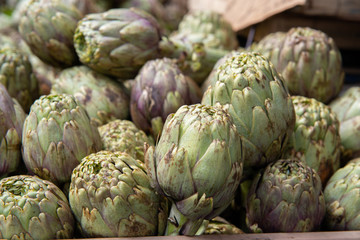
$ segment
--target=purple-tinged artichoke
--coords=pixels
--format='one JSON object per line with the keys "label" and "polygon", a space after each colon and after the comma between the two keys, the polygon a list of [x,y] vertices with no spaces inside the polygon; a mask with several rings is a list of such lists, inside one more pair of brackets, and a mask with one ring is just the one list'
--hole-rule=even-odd
{"label": "purple-tinged artichoke", "polygon": [[195,104],[190,106],[185,105],[179,108],[174,114],[170,114],[166,121],[159,141],[155,147],[149,147],[145,154],[145,161],[148,173],[157,192],[164,195],[173,202],[165,235],[194,235],[200,227],[204,219],[209,220],[217,216],[229,205],[240,182],[243,170],[243,156],[241,139],[228,112],[220,108]]}
{"label": "purple-tinged artichoke", "polygon": [[162,235],[165,229],[167,217],[167,200],[161,196],[157,194],[150,184],[150,178],[141,162],[136,160],[126,153],[118,152],[101,151],[85,157],[72,173],[69,196],[69,200],[71,208],[81,228],[83,235],[87,237],[130,237]]}
{"label": "purple-tinged artichoke", "polygon": [[52,87],[51,92],[53,94],[69,94],[74,96],[80,104],[84,107],[92,121],[96,122],[98,126],[100,126],[116,119],[127,119],[130,114],[130,97],[127,93],[125,88],[122,83],[116,81],[85,66],[76,66],[74,67],[68,68],[59,73]]}
{"label": "purple-tinged artichoke", "polygon": [[73,5],[64,3],[62,0],[30,0],[20,19],[19,26],[19,32],[30,48],[33,53],[43,61],[48,64],[58,67],[69,67],[74,65],[79,61],[73,45],[73,38],[77,23],[82,17],[82,15],[78,9]]}
{"label": "purple-tinged artichoke", "polygon": [[114,152],[118,151],[127,153],[137,160],[144,162],[144,146],[146,142],[149,145],[154,145],[152,138],[147,136],[143,131],[137,128],[133,122],[126,120],[115,120],[97,128],[98,129],[104,146],[104,150]]}
{"label": "purple-tinged artichoke", "polygon": [[293,105],[287,88],[282,78],[271,63],[264,57],[260,54],[252,52],[243,52],[231,57],[218,67],[216,74],[216,81],[214,85],[209,87],[202,99],[202,104],[215,106],[216,105],[223,105],[229,112],[233,119],[239,133],[242,139],[242,146],[245,156],[244,168],[260,168],[265,166],[269,163],[277,160],[280,156],[287,142],[293,131],[295,123],[295,114]]}
{"label": "purple-tinged artichoke", "polygon": [[312,168],[319,174],[323,186],[324,186],[333,173],[340,167],[341,143],[339,131],[339,122],[335,113],[331,109],[330,107],[315,99],[301,96],[291,96],[296,115],[296,119],[294,131],[289,140],[286,147],[283,152],[283,158],[298,158],[303,161]]}
{"label": "purple-tinged artichoke", "polygon": [[314,231],[319,229],[325,214],[325,201],[320,178],[316,171],[298,159],[280,159],[270,164],[255,177],[248,194],[246,206],[246,219],[249,229],[254,232],[305,232]]}
{"label": "purple-tinged artichoke", "polygon": [[24,122],[22,140],[22,156],[28,170],[42,178],[58,184],[64,183],[70,180],[72,171],[86,155],[102,150],[102,142],[97,128],[95,123],[91,122],[86,110],[78,103],[72,95],[61,94],[59,95],[44,95],[34,102],[27,117]]}
{"label": "purple-tinged artichoke", "polygon": [[147,133],[153,135],[156,140],[161,133],[163,124],[170,113],[175,113],[177,109],[183,105],[189,105],[199,103],[201,99],[201,93],[199,87],[188,77],[183,74],[173,60],[166,58],[149,61],[144,65],[135,79],[135,82],[132,88],[130,110],[132,119],[136,126]]}
{"label": "purple-tinged artichoke", "polygon": [[15,172],[17,169],[21,160],[21,144],[23,125],[26,115],[22,108],[16,100],[11,98],[6,89],[1,83],[0,85],[0,150],[0,178],[5,177],[10,173]]}
{"label": "purple-tinged artichoke", "polygon": [[41,179],[36,176],[21,175],[17,175],[0,180],[0,239],[35,239],[39,240],[58,239],[69,239],[73,237],[74,227],[74,219],[67,199],[63,192],[55,185],[48,181]]}
{"label": "purple-tinged artichoke", "polygon": [[353,158],[360,157],[360,87],[352,87],[345,91],[343,95],[331,102],[329,106],[331,107],[332,111],[336,113],[338,118],[340,122],[340,129],[339,131],[341,140],[341,144],[343,147],[342,160],[346,161]]}
{"label": "purple-tinged artichoke", "polygon": [[324,190],[324,193],[326,205],[326,213],[324,221],[324,229],[329,230],[341,231],[352,230],[360,230],[360,200],[359,196],[360,190],[360,183],[359,179],[360,173],[360,159],[356,158],[347,163],[345,166],[337,170],[330,178]]}

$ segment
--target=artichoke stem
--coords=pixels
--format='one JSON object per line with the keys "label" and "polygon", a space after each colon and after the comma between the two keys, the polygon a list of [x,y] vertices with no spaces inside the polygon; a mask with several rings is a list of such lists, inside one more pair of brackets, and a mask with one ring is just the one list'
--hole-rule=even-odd
{"label": "artichoke stem", "polygon": [[172,204],[172,205],[167,223],[167,225],[165,233],[166,236],[183,235],[189,236],[193,236],[198,233],[199,228],[202,226],[204,219],[200,219],[192,220],[183,215],[178,209],[177,210],[176,204]]}

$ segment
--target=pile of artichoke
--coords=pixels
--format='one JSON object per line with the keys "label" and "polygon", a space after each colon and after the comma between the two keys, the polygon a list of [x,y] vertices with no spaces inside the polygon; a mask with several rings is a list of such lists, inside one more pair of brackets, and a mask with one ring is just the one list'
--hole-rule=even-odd
{"label": "pile of artichoke", "polygon": [[272,33],[246,49],[241,47],[231,25],[219,13],[202,11],[188,12],[186,4],[179,0],[9,0],[0,3],[0,146],[0,239],[30,239],[126,237],[175,235],[234,234],[261,232],[291,232],[345,230],[360,230],[359,185],[360,163],[359,158],[360,89],[352,88],[338,98],[345,79],[340,52],[332,38],[319,30],[297,27],[285,32]]}

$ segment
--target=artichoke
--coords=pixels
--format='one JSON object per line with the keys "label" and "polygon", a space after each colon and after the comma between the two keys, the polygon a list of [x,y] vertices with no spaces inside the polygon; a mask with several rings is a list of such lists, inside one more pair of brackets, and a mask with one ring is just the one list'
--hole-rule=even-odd
{"label": "artichoke", "polygon": [[69,67],[76,64],[78,60],[73,44],[73,38],[77,23],[82,17],[82,15],[78,9],[72,4],[67,4],[60,0],[30,0],[20,19],[19,26],[19,32],[30,48],[33,53],[43,61],[48,64],[58,67]]}
{"label": "artichoke", "polygon": [[144,65],[135,79],[135,82],[132,88],[130,109],[132,120],[138,128],[153,135],[155,139],[158,137],[162,130],[163,124],[170,113],[174,113],[177,109],[183,105],[188,105],[201,102],[201,95],[199,87],[189,78],[182,74],[175,62],[167,58],[163,58],[149,61]]}
{"label": "artichoke", "polygon": [[335,113],[329,107],[315,99],[299,96],[291,96],[296,115],[296,120],[294,132],[290,138],[286,147],[283,153],[283,158],[291,158],[296,157],[305,162],[318,173],[324,186],[330,177],[340,166],[341,142],[339,132],[339,122]]}
{"label": "artichoke", "polygon": [[344,148],[343,157],[344,159],[348,159],[355,158],[360,156],[360,87],[351,87],[340,97],[331,102],[330,106],[333,112],[336,113],[338,118],[340,122],[340,129],[339,131],[341,139],[341,144]]}
{"label": "artichoke", "polygon": [[316,171],[298,159],[280,159],[268,165],[264,170],[257,175],[252,183],[248,196],[246,206],[246,220],[249,228],[254,232],[300,232],[311,231],[319,229],[325,214],[325,201],[320,178]]}
{"label": "artichoke", "polygon": [[360,230],[360,223],[359,219],[360,209],[360,200],[359,195],[360,189],[359,185],[360,165],[360,159],[356,158],[347,163],[344,167],[337,170],[329,180],[324,190],[324,193],[326,205],[326,213],[324,221],[324,228],[328,230],[344,231],[345,230]]}
{"label": "artichoke", "polygon": [[22,155],[26,166],[28,170],[44,179],[49,180],[58,184],[64,183],[70,180],[71,175],[73,168],[79,164],[83,157],[102,149],[102,142],[96,125],[90,121],[89,117],[84,108],[78,104],[73,96],[64,94],[60,95],[44,95],[34,102],[27,117],[24,122],[22,140]]}
{"label": "artichoke", "polygon": [[166,235],[182,234],[187,235],[194,235],[201,225],[204,219],[210,220],[220,214],[230,203],[239,184],[242,175],[243,163],[242,143],[235,126],[228,112],[221,108],[196,104],[190,106],[186,105],[179,108],[174,114],[170,114],[166,120],[160,139],[155,147],[149,147],[145,153],[145,161],[149,175],[156,190],[173,201],[166,232]]}
{"label": "artichoke", "polygon": [[3,47],[5,48],[0,48],[0,81],[7,89],[8,93],[18,101],[23,108],[25,112],[28,112],[32,104],[39,96],[39,92],[38,81],[32,69],[31,63],[26,55],[19,51],[14,48]]}
{"label": "artichoke", "polygon": [[98,129],[104,146],[104,150],[114,152],[118,151],[127,153],[134,158],[144,162],[144,144],[154,145],[152,138],[147,136],[144,132],[136,127],[133,122],[126,120],[115,120],[97,128]]}
{"label": "artichoke", "polygon": [[260,54],[251,52],[243,52],[227,59],[218,69],[216,73],[216,83],[208,88],[203,97],[202,104],[215,106],[219,104],[224,106],[229,112],[233,119],[242,140],[242,146],[245,156],[244,168],[258,168],[263,167],[279,158],[293,130],[295,122],[295,117],[294,108],[290,96],[281,76],[277,72],[271,63]]}
{"label": "artichoke", "polygon": [[[342,60],[341,55],[333,39],[321,31],[309,28],[297,27],[290,29],[284,37],[281,33],[274,36],[279,36],[278,40],[272,37],[264,38],[264,43],[260,42],[255,50],[269,57],[269,58],[275,66],[279,73],[281,73],[289,89],[290,94],[295,95],[299,95],[317,99],[319,101],[326,103],[338,95],[343,85],[344,77],[344,72],[342,68]],[[273,42],[280,41],[277,43]]]}
{"label": "artichoke", "polygon": [[204,234],[208,235],[213,234],[240,234],[245,233],[240,229],[238,228],[234,225],[230,223],[224,219],[220,217],[215,217],[214,219],[210,220],[204,232]]}
{"label": "artichoke", "polygon": [[95,121],[98,126],[105,124],[116,119],[127,119],[130,114],[129,106],[130,98],[121,82],[118,82],[85,66],[77,66],[65,69],[56,78],[51,90],[51,93],[56,94],[64,94],[62,93],[73,95],[77,100],[85,109],[89,115],[91,120]]}
{"label": "artichoke", "polygon": [[39,178],[35,176],[17,175],[0,180],[0,238],[11,239],[29,239],[44,240],[57,238],[68,239],[73,238],[74,226],[74,219],[66,197],[62,191],[57,186],[50,182]]}
{"label": "artichoke", "polygon": [[79,165],[74,169],[71,179],[69,198],[70,205],[76,219],[80,224],[83,234],[88,237],[130,237],[156,235],[162,235],[166,224],[167,212],[167,201],[156,193],[150,185],[150,179],[141,163],[137,161],[128,154],[120,152],[115,152],[101,151],[85,157]]}
{"label": "artichoke", "polygon": [[129,79],[134,77],[142,66],[147,60],[159,57],[158,45],[161,37],[158,23],[152,16],[145,12],[134,8],[128,9],[112,9],[106,12],[87,15],[78,23],[74,37],[74,43],[76,51],[82,63],[99,72],[124,79]]}
{"label": "artichoke", "polygon": [[8,174],[16,171],[18,167],[21,160],[21,142],[23,125],[26,115],[25,113],[17,101],[11,98],[4,86],[0,83],[0,150],[0,178],[7,176]]}

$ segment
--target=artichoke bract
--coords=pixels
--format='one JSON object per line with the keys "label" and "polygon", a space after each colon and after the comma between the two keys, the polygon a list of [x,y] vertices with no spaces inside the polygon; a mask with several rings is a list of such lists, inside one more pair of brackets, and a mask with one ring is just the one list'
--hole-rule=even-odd
{"label": "artichoke bract", "polygon": [[294,132],[290,138],[286,147],[283,153],[283,158],[291,158],[296,157],[305,162],[318,173],[324,186],[330,177],[340,166],[341,144],[339,129],[339,122],[335,113],[331,109],[330,107],[315,99],[301,96],[291,96],[296,115],[296,120]]}
{"label": "artichoke bract", "polygon": [[[261,40],[255,50],[269,56],[269,58],[275,66],[279,73],[281,73],[289,89],[290,94],[295,95],[299,95],[317,99],[322,102],[327,103],[332,99],[338,95],[343,85],[344,77],[344,72],[342,68],[342,60],[340,52],[333,39],[323,32],[310,28],[295,27],[289,30],[285,36],[281,33],[265,39],[263,44]],[[273,42],[280,41],[277,43]]]}
{"label": "artichoke bract", "polygon": [[326,213],[324,221],[324,229],[329,230],[343,231],[346,230],[360,230],[360,223],[359,219],[360,209],[360,204],[359,193],[360,189],[359,185],[360,165],[360,159],[356,158],[347,163],[346,165],[335,172],[329,180],[324,190],[324,193],[326,205]]}
{"label": "artichoke bract", "polygon": [[116,81],[85,66],[74,66],[76,67],[68,68],[59,73],[52,87],[51,92],[53,94],[69,94],[74,96],[81,105],[85,108],[91,119],[100,126],[116,119],[127,119],[129,116],[130,97],[127,93],[125,88],[122,83]]}
{"label": "artichoke bract", "polygon": [[255,177],[248,194],[246,206],[246,219],[249,229],[254,232],[305,232],[317,230],[319,229],[325,214],[325,201],[320,178],[316,171],[298,159],[280,159],[270,164],[261,172]]}
{"label": "artichoke bract", "polygon": [[341,96],[330,103],[329,105],[336,114],[340,122],[340,129],[339,131],[341,139],[341,144],[344,148],[343,155],[344,160],[347,159],[355,158],[360,156],[360,87],[351,87]]}
{"label": "artichoke bract", "polygon": [[116,120],[99,127],[98,129],[104,146],[104,150],[114,152],[118,151],[127,153],[134,158],[144,162],[144,144],[154,145],[152,138],[147,136],[143,131],[137,128],[133,122],[126,120]]}
{"label": "artichoke bract", "polygon": [[243,169],[243,158],[240,138],[235,126],[228,112],[223,109],[199,104],[185,105],[179,108],[174,114],[170,114],[166,121],[159,141],[155,147],[149,147],[145,153],[145,163],[154,188],[173,202],[165,235],[194,235],[205,219],[209,220],[217,216],[229,205],[240,182]]}
{"label": "artichoke bract", "polygon": [[70,205],[75,217],[80,224],[82,233],[88,237],[132,237],[141,236],[162,235],[166,226],[167,212],[167,200],[156,193],[154,189],[150,186],[150,180],[143,165],[126,153],[118,152],[101,151],[85,157],[72,173],[69,196]]}
{"label": "artichoke bract", "polygon": [[124,79],[130,79],[137,75],[138,70],[149,60],[159,57],[158,45],[161,38],[160,29],[158,23],[153,16],[143,11],[134,8],[110,9],[104,13],[88,14],[78,23],[74,37],[74,45],[77,53],[82,63],[99,72]]}
{"label": "artichoke bract", "polygon": [[18,101],[23,108],[25,112],[28,112],[32,104],[39,96],[39,90],[38,81],[32,69],[32,66],[27,56],[23,53],[14,48],[4,47],[0,49],[0,81],[7,89],[8,93]]}
{"label": "artichoke bract", "polygon": [[80,162],[84,157],[94,152],[100,151],[102,147],[101,139],[95,123],[91,122],[88,115],[83,107],[76,102],[75,98],[71,95],[62,94],[60,95],[45,95],[36,100],[32,106],[29,113],[24,122],[22,140],[22,155],[26,166],[30,173],[33,173],[44,179],[49,180],[57,184],[65,183],[70,180],[72,171]]}
{"label": "artichoke bract", "polygon": [[244,168],[250,167],[259,168],[278,159],[288,140],[293,131],[295,120],[295,114],[293,105],[290,96],[281,76],[270,62],[260,54],[252,52],[243,52],[227,59],[223,64],[219,66],[216,75],[216,83],[208,88],[202,99],[202,104],[209,105],[223,105],[229,112],[233,119],[242,140],[242,146],[245,156]]}
{"label": "artichoke bract", "polygon": [[17,101],[11,98],[4,86],[0,83],[0,150],[0,178],[7,176],[8,174],[16,171],[19,164],[21,160],[21,142],[23,125],[26,115],[22,108]]}
{"label": "artichoke bract", "polygon": [[69,239],[73,237],[74,227],[75,222],[67,199],[63,192],[57,186],[50,182],[39,178],[35,176],[21,175],[17,175],[0,180],[0,238],[9,239],[36,239],[40,240],[55,239]]}
{"label": "artichoke bract", "polygon": [[153,135],[156,140],[161,133],[163,124],[170,113],[174,113],[177,109],[183,105],[189,105],[199,103],[201,99],[201,94],[200,89],[193,80],[183,74],[174,61],[166,58],[149,61],[143,66],[135,79],[135,82],[132,88],[130,110],[131,116],[133,121],[138,128]]}
{"label": "artichoke bract", "polygon": [[19,26],[19,32],[30,48],[33,53],[43,61],[48,64],[58,67],[69,67],[74,65],[79,61],[73,45],[73,38],[77,23],[82,17],[82,15],[78,9],[72,4],[67,4],[60,0],[30,0],[20,19]]}

